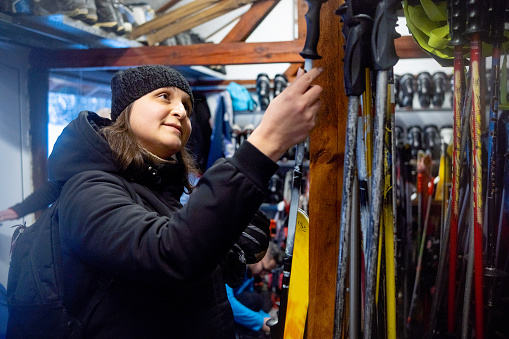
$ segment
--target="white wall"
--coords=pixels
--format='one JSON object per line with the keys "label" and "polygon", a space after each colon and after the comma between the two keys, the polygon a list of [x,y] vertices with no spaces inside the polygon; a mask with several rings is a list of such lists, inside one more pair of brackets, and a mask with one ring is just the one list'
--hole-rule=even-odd
{"label": "white wall", "polygon": [[[31,159],[29,137],[29,115],[27,81],[27,71],[28,59],[26,50],[0,43],[0,171],[0,211],[22,200],[33,191],[31,172]],[[0,227],[0,283],[6,287],[8,268],[10,257],[9,253],[11,237],[13,230],[11,226],[24,222],[20,219],[13,221],[4,221]],[[30,218],[25,221],[29,226],[35,219]]]}
{"label": "white wall", "polygon": [[[293,40],[297,30],[295,23],[295,13],[296,9],[295,4],[295,0],[281,0],[260,25],[250,36],[246,42],[262,42],[289,41]],[[209,36],[212,32],[217,32],[207,39],[208,42],[219,43],[233,27],[237,21],[232,22],[231,24],[223,28],[224,24],[230,21],[244,13],[250,8],[250,4],[233,11],[225,15],[194,28],[193,31],[205,38]],[[251,80],[256,78],[259,73],[266,73],[272,80],[276,74],[284,72],[288,67],[289,63],[278,63],[280,64],[247,65],[234,65],[226,66],[226,79]],[[217,31],[220,27],[221,30]]]}

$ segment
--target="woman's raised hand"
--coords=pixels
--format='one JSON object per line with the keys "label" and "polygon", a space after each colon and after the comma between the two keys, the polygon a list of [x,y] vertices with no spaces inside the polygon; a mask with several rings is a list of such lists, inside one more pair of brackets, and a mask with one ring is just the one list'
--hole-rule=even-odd
{"label": "woman's raised hand", "polygon": [[312,85],[315,80],[321,73],[324,70],[320,68],[314,68],[306,73],[300,68],[296,80],[289,85],[285,90],[271,101],[260,123],[247,140],[256,147],[263,153],[274,161],[277,161],[284,152],[294,145],[305,140],[309,135],[315,125],[316,116],[321,105],[320,96],[322,89],[319,85]]}

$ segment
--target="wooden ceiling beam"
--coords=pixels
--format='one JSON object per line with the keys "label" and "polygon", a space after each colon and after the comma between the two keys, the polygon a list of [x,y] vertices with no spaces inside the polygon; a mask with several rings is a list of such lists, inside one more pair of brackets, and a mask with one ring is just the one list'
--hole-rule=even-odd
{"label": "wooden ceiling beam", "polygon": [[253,4],[247,12],[243,14],[239,21],[220,43],[247,41],[246,40],[272,10],[281,0],[266,0],[264,1],[258,1]]}
{"label": "wooden ceiling beam", "polygon": [[148,64],[164,64],[177,66],[210,65],[227,65],[302,62],[302,58],[299,54],[304,44],[304,40],[295,40],[291,41],[256,43],[237,42],[216,44],[199,44],[184,46],[150,46],[130,48],[117,48],[66,50],[34,50],[31,57],[31,66],[35,68],[94,68],[111,69]]}
{"label": "wooden ceiling beam", "polygon": [[415,41],[412,36],[403,36],[394,40],[396,52],[400,59],[417,58],[431,58]]}
{"label": "wooden ceiling beam", "polygon": [[194,14],[204,10],[215,4],[219,3],[219,0],[201,0],[197,1],[192,1],[192,2],[170,11],[159,16],[133,29],[130,35],[131,39],[134,39],[141,36],[151,33],[176,22],[184,19]]}
{"label": "wooden ceiling beam", "polygon": [[[95,68],[112,69],[147,64],[165,64],[179,66],[206,65],[229,65],[275,63],[302,63],[302,58],[299,54],[304,46],[304,39],[290,41],[257,43],[233,42],[214,44],[199,44],[183,46],[150,46],[127,48],[82,49],[64,50],[34,50],[31,59],[31,65],[35,68]],[[417,44],[411,36],[404,36],[395,40],[396,52],[401,59],[410,58],[425,58],[429,57]],[[296,66],[291,66],[288,70],[290,78]]]}

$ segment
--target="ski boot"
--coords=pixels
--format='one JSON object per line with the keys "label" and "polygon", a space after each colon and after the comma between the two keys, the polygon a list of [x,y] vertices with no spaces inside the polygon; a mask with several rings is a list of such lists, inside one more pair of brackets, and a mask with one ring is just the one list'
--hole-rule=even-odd
{"label": "ski boot", "polygon": [[57,0],[58,9],[59,13],[61,13],[70,17],[77,20],[85,20],[88,13],[87,6],[85,0]]}
{"label": "ski boot", "polygon": [[238,149],[241,143],[241,140],[240,140],[242,132],[242,127],[237,124],[233,124],[231,128],[233,130],[231,131],[232,137],[232,144],[235,151]]}
{"label": "ski boot", "polygon": [[417,77],[417,87],[418,97],[421,108],[429,108],[433,95],[433,91],[432,80],[431,76],[429,72],[420,72]]}
{"label": "ski boot", "polygon": [[269,182],[269,192],[266,196],[266,202],[270,204],[275,204],[279,203],[282,199],[282,180],[278,174],[276,172],[271,178]]}
{"label": "ski boot", "polygon": [[106,31],[116,33],[119,28],[119,25],[115,9],[111,0],[95,0],[97,15],[98,18],[95,26],[100,28]]}
{"label": "ski boot", "polygon": [[252,124],[248,124],[244,126],[243,129],[244,140],[247,140],[255,128],[256,127]]}
{"label": "ski boot", "polygon": [[424,127],[424,147],[431,156],[434,161],[440,158],[440,140],[438,127],[435,125],[428,125]]}
{"label": "ski boot", "polygon": [[434,108],[441,108],[443,105],[445,97],[445,93],[447,90],[447,76],[444,72],[438,71],[440,72],[435,72],[432,77],[433,87],[434,87],[434,91],[432,99],[432,104]]}
{"label": "ski boot", "polygon": [[117,27],[115,31],[114,32],[115,34],[121,36],[125,34],[126,34],[125,23],[121,8],[119,7],[124,6],[117,0],[112,0],[112,5],[114,9],[114,13],[117,21]]}
{"label": "ski boot", "polygon": [[275,97],[281,93],[287,86],[287,82],[288,82],[286,75],[282,74],[276,74],[274,80],[274,97]]}
{"label": "ski boot", "polygon": [[34,14],[32,6],[36,6],[38,4],[34,4],[29,0],[0,0],[0,12],[8,13],[15,15],[30,15]]}
{"label": "ski boot", "polygon": [[267,74],[263,73],[257,76],[256,85],[256,87],[258,95],[260,107],[261,110],[266,110],[270,102],[270,80]]}
{"label": "ski boot", "polygon": [[413,103],[413,99],[415,91],[414,81],[414,77],[411,73],[407,73],[402,75],[399,83],[399,100],[400,106],[408,110],[412,109]]}
{"label": "ski boot", "polygon": [[417,159],[417,154],[419,150],[422,150],[422,129],[418,126],[412,126],[408,128],[407,133],[407,141],[411,148],[412,157],[413,159]]}
{"label": "ski boot", "polygon": [[400,126],[398,125],[394,127],[395,138],[396,142],[396,146],[399,147],[403,146],[405,143],[405,137],[403,128]]}
{"label": "ski boot", "polygon": [[442,141],[442,143],[446,145],[446,147],[452,144],[453,138],[453,127],[449,125],[446,125],[441,128],[439,133]]}

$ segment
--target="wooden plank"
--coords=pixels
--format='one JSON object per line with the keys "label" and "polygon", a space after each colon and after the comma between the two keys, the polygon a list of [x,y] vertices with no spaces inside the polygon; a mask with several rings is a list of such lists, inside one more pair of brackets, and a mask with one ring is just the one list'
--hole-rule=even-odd
{"label": "wooden plank", "polygon": [[395,46],[397,55],[402,59],[413,58],[431,58],[415,41],[412,36],[403,36],[395,40]]}
{"label": "wooden plank", "polygon": [[200,44],[185,46],[152,46],[132,48],[115,48],[68,50],[34,50],[31,56],[31,66],[35,68],[108,68],[112,69],[147,64],[163,64],[179,66],[206,65],[228,65],[274,63],[286,63],[303,62],[299,54],[304,44],[303,40],[288,41],[264,43],[249,43],[241,42],[214,44]]}
{"label": "wooden plank", "polygon": [[337,267],[340,212],[341,200],[347,104],[343,81],[343,41],[340,19],[334,12],[343,0],[329,0],[322,5],[320,24],[320,38],[317,52],[324,58],[315,61],[314,65],[323,67],[324,71],[317,81],[324,88],[321,98],[322,104],[316,126],[310,138],[310,191],[309,195],[310,239],[310,279],[308,325],[307,338],[333,338],[334,309]]}
{"label": "wooden plank", "polygon": [[153,19],[133,29],[130,35],[131,39],[134,39],[138,37],[142,36],[166,26],[175,22],[183,19],[191,15],[199,12],[219,2],[219,0],[196,0],[171,11]]}
{"label": "wooden plank", "polygon": [[293,63],[285,70],[284,74],[287,78],[289,82],[291,82],[295,79],[298,69],[300,68],[304,69],[304,63]]}
{"label": "wooden plank", "polygon": [[306,13],[308,9],[308,5],[306,1],[302,0],[298,0],[297,3],[297,17],[298,35],[298,39],[305,39],[306,35],[307,25],[306,27],[305,13]]}
{"label": "wooden plank", "polygon": [[247,0],[224,0],[198,13],[192,14],[187,17],[160,28],[153,32],[146,35],[149,45],[154,45],[174,36],[212,20],[228,13],[243,6],[251,3],[253,1]]}
{"label": "wooden plank", "polygon": [[272,10],[281,0],[265,0],[255,2],[247,12],[243,14],[240,20],[226,36],[220,43],[228,42],[232,42],[245,41],[251,34],[259,25]]}

